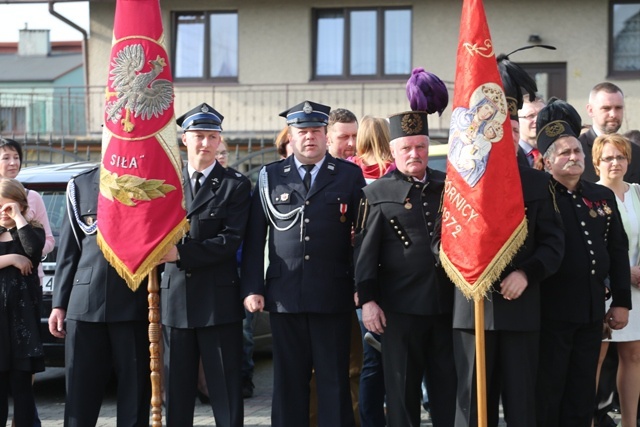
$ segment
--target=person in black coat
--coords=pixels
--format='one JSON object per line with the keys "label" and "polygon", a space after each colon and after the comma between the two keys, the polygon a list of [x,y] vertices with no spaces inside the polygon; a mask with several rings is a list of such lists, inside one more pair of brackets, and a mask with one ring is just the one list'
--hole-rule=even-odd
{"label": "person in black coat", "polygon": [[117,422],[119,426],[148,426],[151,391],[150,383],[147,291],[146,280],[134,293],[105,258],[97,243],[98,203],[100,168],[96,167],[71,179],[67,188],[67,219],[64,223],[60,234],[56,264],[55,282],[49,326],[51,334],[60,338],[65,337],[65,360],[66,388],[64,425],[68,427],[82,427],[95,425],[98,419],[104,392],[112,371],[116,374],[118,384],[117,397]]}
{"label": "person in black coat", "polygon": [[[580,117],[573,107],[565,102],[557,100],[548,104],[538,115],[538,146],[544,158],[545,168],[552,175],[551,186],[564,225],[566,250],[559,270],[541,283],[541,331],[540,354],[537,388],[537,422],[539,427],[580,426],[589,427],[592,421],[595,398],[595,379],[604,321],[613,329],[622,329],[627,323],[631,306],[630,285],[630,273],[628,265],[628,242],[617,207],[615,196],[610,189],[582,180],[585,156],[577,135],[580,129]],[[605,298],[612,297],[611,308],[605,314]]]}
{"label": "person in black coat", "polygon": [[166,263],[161,283],[161,319],[163,327],[167,426],[184,427],[193,425],[193,417],[199,362],[201,358],[216,425],[223,427],[238,427],[243,425],[243,403],[241,373],[242,356],[242,320],[244,316],[236,258],[236,253],[243,239],[250,206],[250,182],[246,177],[231,168],[224,168],[215,159],[217,146],[220,142],[222,115],[207,104],[201,104],[176,120],[183,130],[182,141],[187,146],[188,158],[184,171],[184,191],[190,230],[187,236],[170,250],[162,261]]}
{"label": "person in black coat", "polygon": [[[254,191],[247,237],[243,245],[242,274],[242,291],[245,306],[250,312],[269,310],[273,341],[274,383],[272,407],[272,426],[299,427],[309,425],[309,404],[311,371],[315,368],[318,403],[318,426],[323,427],[352,427],[354,423],[348,376],[351,320],[355,307],[354,298],[351,231],[354,224],[361,190],[365,183],[361,170],[357,165],[331,156],[326,151],[326,127],[330,107],[306,100],[281,114],[287,121],[293,155],[262,168]],[[265,243],[268,238],[268,266],[265,279]]]}
{"label": "person in black coat", "polygon": [[445,173],[427,168],[429,143],[426,112],[414,111],[391,116],[391,148],[397,168],[364,188],[356,234],[356,282],[359,301],[362,305],[362,319],[367,330],[383,335],[382,352],[385,382],[388,426],[420,426],[421,383],[424,373],[434,426],[452,426],[455,412],[456,375],[453,360],[451,317],[453,289],[448,282],[438,280],[436,272],[436,258],[430,247],[444,185]]}

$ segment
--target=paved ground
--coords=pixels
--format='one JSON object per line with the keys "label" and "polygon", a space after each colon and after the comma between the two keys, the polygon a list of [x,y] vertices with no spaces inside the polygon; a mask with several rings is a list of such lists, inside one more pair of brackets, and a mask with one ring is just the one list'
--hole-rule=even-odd
{"label": "paved ground", "polygon": [[[64,371],[58,367],[37,375],[35,386],[36,400],[43,427],[63,427],[64,400]],[[269,356],[262,355],[256,358],[256,369],[254,377],[254,382],[256,386],[254,398],[244,399],[245,407],[245,427],[270,426],[270,412],[272,385],[272,362]],[[116,427],[116,418],[115,391],[114,387],[110,387],[106,394],[97,427]],[[202,404],[198,400],[195,408],[194,427],[215,426],[210,406]],[[432,426],[427,413],[423,411],[421,427]],[[500,426],[507,426],[501,419]]]}

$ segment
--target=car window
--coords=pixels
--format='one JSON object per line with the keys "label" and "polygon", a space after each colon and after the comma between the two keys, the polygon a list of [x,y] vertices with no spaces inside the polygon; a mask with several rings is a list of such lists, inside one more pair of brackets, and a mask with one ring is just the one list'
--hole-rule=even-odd
{"label": "car window", "polygon": [[49,220],[53,235],[56,237],[60,235],[60,231],[66,215],[66,190],[58,190],[46,191],[40,190],[39,192],[43,199]]}

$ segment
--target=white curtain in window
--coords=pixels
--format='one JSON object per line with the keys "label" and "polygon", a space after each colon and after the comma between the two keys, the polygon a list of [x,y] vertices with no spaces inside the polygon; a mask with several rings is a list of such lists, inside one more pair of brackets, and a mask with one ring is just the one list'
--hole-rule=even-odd
{"label": "white curtain in window", "polygon": [[384,75],[394,75],[409,74],[411,71],[411,10],[403,9],[405,10],[387,10],[384,15],[385,23],[384,46],[385,57],[384,62]]}
{"label": "white curtain in window", "polygon": [[318,76],[334,76],[343,74],[344,40],[344,17],[337,13],[324,12],[319,15],[317,23],[316,60],[316,72]]}
{"label": "white curtain in window", "polygon": [[203,78],[204,54],[203,45],[205,28],[202,16],[180,16],[178,19],[176,42],[175,78]]}
{"label": "white curtain in window", "polygon": [[215,13],[210,16],[210,73],[212,78],[229,77],[237,77],[238,73],[238,24],[237,13]]}
{"label": "white curtain in window", "polygon": [[377,68],[377,11],[354,11],[350,13],[350,75],[375,75]]}

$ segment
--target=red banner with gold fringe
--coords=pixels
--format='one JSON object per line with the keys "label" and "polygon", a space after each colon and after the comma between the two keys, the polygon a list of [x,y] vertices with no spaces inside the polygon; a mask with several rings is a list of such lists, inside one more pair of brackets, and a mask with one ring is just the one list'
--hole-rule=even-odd
{"label": "red banner with gold fringe", "polygon": [[98,242],[106,258],[134,291],[162,257],[184,234],[188,228],[182,185],[182,163],[178,145],[173,105],[174,97],[172,80],[158,0],[117,0],[115,14],[113,38],[105,100],[98,224]]}
{"label": "red banner with gold fringe", "polygon": [[478,299],[484,297],[526,239],[526,223],[521,185],[517,166],[509,114],[483,5],[481,0],[465,0],[463,4],[457,58],[453,108],[450,127],[447,175],[443,199],[441,260],[446,271],[455,284],[467,297]]}

